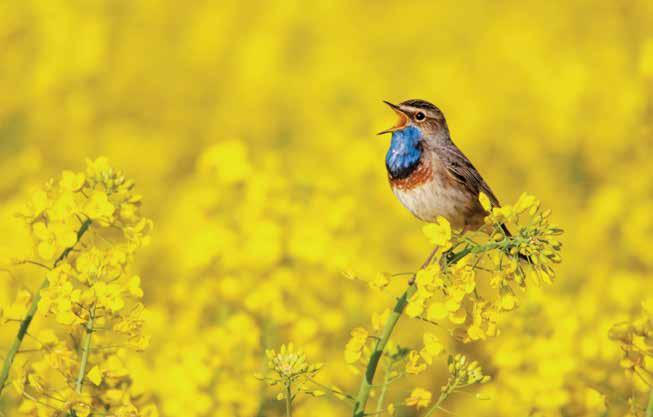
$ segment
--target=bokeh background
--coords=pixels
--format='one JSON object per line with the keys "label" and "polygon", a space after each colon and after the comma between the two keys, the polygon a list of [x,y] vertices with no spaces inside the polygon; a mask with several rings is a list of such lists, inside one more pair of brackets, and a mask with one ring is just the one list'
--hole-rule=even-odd
{"label": "bokeh background", "polygon": [[[390,305],[404,283],[398,282],[384,295],[343,277],[343,270],[371,279],[375,273],[414,270],[429,251],[418,221],[402,208],[389,190],[383,161],[389,138],[374,135],[395,120],[380,100],[426,99],[439,105],[447,116],[454,140],[471,158],[502,201],[513,202],[524,190],[537,196],[566,231],[564,257],[555,285],[523,296],[520,309],[508,317],[498,338],[469,346],[449,345],[450,350],[468,351],[495,378],[488,388],[494,399],[482,402],[466,396],[454,397],[447,407],[460,416],[595,416],[604,415],[604,397],[628,398],[631,386],[619,366],[619,346],[607,338],[610,325],[635,315],[643,298],[653,289],[653,176],[648,158],[653,142],[653,4],[649,1],[492,2],[208,1],[0,1],[0,252],[5,259],[32,250],[24,225],[13,216],[29,190],[63,169],[83,169],[85,159],[104,155],[136,181],[147,215],[155,221],[152,244],[136,257],[142,278],[152,343],[131,372],[139,387],[157,402],[161,416],[274,416],[282,412],[273,392],[252,376],[265,366],[264,349],[290,341],[303,348],[312,361],[326,363],[319,380],[355,393],[359,379],[344,363],[343,350],[351,329]],[[0,276],[0,304],[10,304],[20,288],[34,289],[43,277],[38,269],[22,267]],[[344,416],[350,413],[347,403],[329,399],[299,400],[297,416]],[[446,380],[445,359],[422,379],[422,385],[435,390]],[[0,326],[0,344],[4,352],[16,330],[15,322]],[[11,397],[0,405],[7,416],[16,414]],[[410,344],[412,322],[397,337]]]}

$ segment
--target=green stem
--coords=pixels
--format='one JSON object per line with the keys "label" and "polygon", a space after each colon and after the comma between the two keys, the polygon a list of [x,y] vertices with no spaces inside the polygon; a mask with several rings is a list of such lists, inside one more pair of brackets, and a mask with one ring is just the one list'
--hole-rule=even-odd
{"label": "green stem", "polygon": [[82,355],[81,359],[79,372],[76,381],[75,386],[75,390],[77,393],[81,393],[86,372],[90,350],[91,344],[92,335],[94,331],[93,327],[95,319],[96,306],[94,304],[91,308],[89,318],[86,324],[85,328],[85,332],[82,344]]}
{"label": "green stem", "polygon": [[376,415],[380,415],[383,411],[385,397],[390,381],[390,377],[392,369],[392,365],[386,366],[384,376],[384,380],[378,400],[377,399]]}
{"label": "green stem", "polygon": [[319,383],[312,378],[309,378],[309,381],[318,387],[326,391],[335,396],[341,396],[346,398],[351,401],[353,401],[354,397],[346,393],[341,391],[337,391],[323,384]]}
{"label": "green stem", "polygon": [[440,409],[442,404],[449,396],[454,390],[461,388],[460,382],[460,378],[456,377],[453,381],[450,379],[445,387],[441,391],[441,393],[437,401],[428,411],[423,417],[430,417],[436,410]]}
{"label": "green stem", "polygon": [[448,396],[449,392],[443,392],[439,397],[436,403],[429,410],[423,417],[428,417],[432,415],[436,410],[440,408],[442,403],[445,401]]}
{"label": "green stem", "polygon": [[[413,282],[415,278],[416,274],[414,274],[410,281],[411,283],[405,292],[398,298],[396,303],[385,324],[372,352],[354,404],[353,417],[365,417],[365,410],[372,386],[374,377],[379,361],[392,334],[411,296],[417,291],[417,287]],[[448,265],[455,264],[470,253],[475,253],[490,249],[489,245],[476,247],[468,246],[453,255],[447,262]],[[436,247],[424,263],[419,269],[422,269],[429,265],[438,248]]]}
{"label": "green stem", "polygon": [[411,284],[408,288],[397,301],[393,310],[389,316],[370,356],[370,358],[356,398],[353,414],[354,417],[363,417],[365,414],[365,407],[367,403],[376,370],[380,359],[393,331],[407,304],[410,297],[416,292],[417,288],[415,284]]}
{"label": "green stem", "polygon": [[292,417],[292,395],[291,386],[289,381],[288,380],[285,384],[285,397],[286,413],[286,417]]}
{"label": "green stem", "polygon": [[[13,362],[38,308],[38,304],[41,298],[41,291],[49,286],[49,282],[47,276],[35,293],[29,308],[25,316],[20,324],[18,332],[14,340],[11,345],[5,358],[0,376],[0,395],[6,385]],[[91,224],[90,218],[82,224],[77,234],[77,239],[75,245],[65,249],[55,261],[53,267],[55,268],[65,259],[89,228]]]}

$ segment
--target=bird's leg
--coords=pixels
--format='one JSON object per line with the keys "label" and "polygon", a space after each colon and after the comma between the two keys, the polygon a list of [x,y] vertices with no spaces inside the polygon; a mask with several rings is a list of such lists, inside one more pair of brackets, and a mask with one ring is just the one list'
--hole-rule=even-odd
{"label": "bird's leg", "polygon": [[[425,268],[430,264],[437,252],[440,246],[436,245],[428,257],[418,270],[420,270]],[[411,276],[411,277],[408,282],[409,286],[414,284],[416,277],[416,273]]]}

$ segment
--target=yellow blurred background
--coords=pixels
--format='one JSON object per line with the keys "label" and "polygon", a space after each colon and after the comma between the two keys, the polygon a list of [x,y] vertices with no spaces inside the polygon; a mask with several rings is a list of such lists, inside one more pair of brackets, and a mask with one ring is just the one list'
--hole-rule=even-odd
{"label": "yellow blurred background", "polygon": [[[429,251],[419,224],[390,193],[383,161],[389,138],[375,136],[395,119],[380,100],[427,99],[444,110],[455,142],[471,158],[502,202],[513,202],[524,190],[537,196],[566,233],[563,261],[555,285],[523,296],[521,308],[507,318],[501,335],[487,342],[449,348],[468,351],[493,377],[490,401],[455,396],[447,407],[459,416],[597,416],[604,415],[603,397],[627,397],[632,387],[619,366],[619,346],[607,338],[610,325],[633,316],[653,287],[653,175],[647,158],[653,143],[653,3],[649,1],[598,2],[446,1],[440,2],[158,1],[0,1],[0,255],[23,256],[32,249],[23,225],[12,215],[24,200],[26,191],[64,169],[81,169],[86,159],[104,155],[136,181],[146,215],[155,221],[152,244],[136,257],[144,288],[152,346],[136,358],[132,373],[138,388],[154,399],[162,416],[273,416],[282,414],[282,405],[253,374],[265,366],[264,350],[290,341],[303,348],[312,361],[326,363],[319,379],[354,393],[360,379],[344,364],[343,351],[351,330],[390,305],[405,283],[397,281],[385,295],[342,277],[345,270],[370,279],[378,272],[414,271]],[[40,271],[23,266],[0,279],[0,304],[10,304],[20,288],[34,290],[42,278]],[[300,399],[296,416],[349,416],[348,403],[330,399]],[[421,378],[421,384],[436,391],[446,378],[445,364]],[[0,326],[2,352],[15,335],[15,322]],[[417,323],[410,323],[396,337],[408,345]],[[16,414],[12,398],[0,403],[5,415]]]}

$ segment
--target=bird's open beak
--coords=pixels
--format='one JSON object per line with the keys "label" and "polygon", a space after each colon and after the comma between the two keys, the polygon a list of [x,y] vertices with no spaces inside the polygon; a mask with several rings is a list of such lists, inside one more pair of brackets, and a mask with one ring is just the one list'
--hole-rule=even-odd
{"label": "bird's open beak", "polygon": [[384,104],[385,102],[399,117],[398,121],[394,127],[384,130],[378,133],[378,135],[386,134],[387,133],[391,133],[404,127],[405,127],[409,120],[408,116],[401,110],[399,106],[396,105],[384,100]]}

